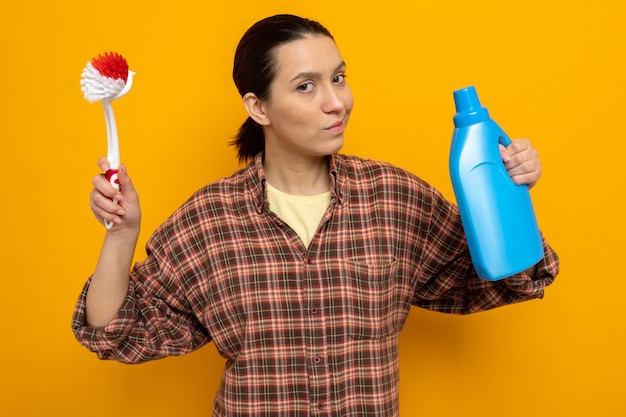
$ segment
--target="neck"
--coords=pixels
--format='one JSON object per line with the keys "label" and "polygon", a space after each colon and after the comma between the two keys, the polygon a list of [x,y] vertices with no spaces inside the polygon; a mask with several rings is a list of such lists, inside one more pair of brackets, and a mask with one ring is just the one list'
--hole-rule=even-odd
{"label": "neck", "polygon": [[316,195],[328,192],[330,187],[329,168],[329,156],[320,157],[302,158],[299,160],[291,160],[283,158],[272,158],[271,155],[266,155],[263,163],[266,179],[272,186],[285,193],[295,195]]}

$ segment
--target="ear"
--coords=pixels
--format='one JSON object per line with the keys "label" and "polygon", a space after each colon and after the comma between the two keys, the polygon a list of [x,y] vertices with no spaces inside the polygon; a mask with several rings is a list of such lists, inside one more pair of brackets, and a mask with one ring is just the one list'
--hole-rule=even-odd
{"label": "ear", "polygon": [[249,92],[243,96],[243,103],[246,110],[250,117],[257,123],[262,126],[266,126],[270,124],[269,119],[265,111],[264,103],[253,93]]}

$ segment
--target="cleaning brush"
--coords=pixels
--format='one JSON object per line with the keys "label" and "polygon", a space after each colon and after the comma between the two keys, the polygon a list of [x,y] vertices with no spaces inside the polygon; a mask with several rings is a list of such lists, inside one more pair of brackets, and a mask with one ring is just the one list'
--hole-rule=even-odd
{"label": "cleaning brush", "polygon": [[[118,171],[120,164],[120,158],[119,143],[116,124],[111,102],[125,95],[131,89],[134,72],[130,71],[126,59],[116,52],[108,52],[95,58],[88,62],[83,70],[80,83],[84,98],[90,102],[102,101],[105,117],[107,136],[109,168],[105,175],[112,186],[119,190]],[[113,223],[105,220],[105,228],[110,229]]]}

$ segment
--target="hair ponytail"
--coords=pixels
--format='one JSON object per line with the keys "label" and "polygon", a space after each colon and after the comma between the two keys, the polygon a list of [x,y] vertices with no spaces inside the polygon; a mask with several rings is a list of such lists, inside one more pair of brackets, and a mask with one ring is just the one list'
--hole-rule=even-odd
{"label": "hair ponytail", "polygon": [[235,146],[238,152],[238,158],[239,162],[247,162],[251,160],[259,153],[264,150],[265,144],[263,128],[250,117],[245,121],[241,126],[235,138],[231,143],[231,145]]}

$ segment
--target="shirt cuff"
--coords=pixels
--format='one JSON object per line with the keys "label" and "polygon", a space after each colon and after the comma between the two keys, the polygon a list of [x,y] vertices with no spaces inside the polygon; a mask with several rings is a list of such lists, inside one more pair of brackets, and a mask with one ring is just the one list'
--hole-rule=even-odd
{"label": "shirt cuff", "polygon": [[72,330],[77,340],[90,351],[95,352],[101,357],[103,352],[117,347],[126,339],[137,319],[137,315],[135,309],[135,300],[132,296],[134,289],[134,283],[131,279],[127,294],[123,303],[116,315],[108,325],[103,328],[88,325],[86,322],[86,297],[92,278],[90,277],[86,283],[78,298],[74,311],[72,319]]}
{"label": "shirt cuff", "polygon": [[552,284],[559,271],[560,266],[558,256],[551,247],[547,244],[546,240],[542,236],[544,252],[544,256],[536,265],[537,269],[534,278],[524,272],[505,279],[506,285],[517,292],[528,295],[531,298],[542,298],[545,288]]}

